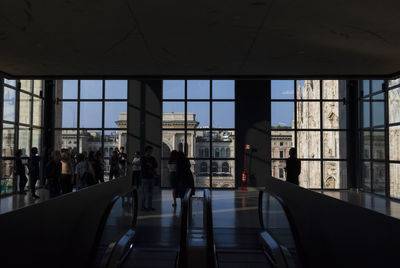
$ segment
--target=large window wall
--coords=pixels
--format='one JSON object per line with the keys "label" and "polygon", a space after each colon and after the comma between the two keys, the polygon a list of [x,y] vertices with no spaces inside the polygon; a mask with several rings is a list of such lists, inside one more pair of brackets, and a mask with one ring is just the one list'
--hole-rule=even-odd
{"label": "large window wall", "polygon": [[107,175],[109,171],[109,159],[113,151],[122,146],[126,148],[127,134],[127,80],[63,80],[57,81],[56,90],[56,116],[55,125],[56,129],[55,134],[55,149],[59,150],[63,148],[68,149],[75,156],[77,153],[103,151],[105,159],[105,171]]}
{"label": "large window wall", "polygon": [[361,176],[361,188],[366,191],[399,199],[400,197],[400,132],[400,79],[387,81],[381,80],[364,80],[359,82],[360,131],[361,149],[361,165],[362,169]]}
{"label": "large window wall", "polygon": [[11,80],[3,79],[0,88],[0,93],[3,97],[2,108],[2,112],[0,117],[2,128],[0,135],[2,139],[0,154],[0,167],[1,189],[2,194],[15,192],[17,190],[18,178],[14,174],[14,167],[15,153],[17,149],[22,149],[23,162],[29,157],[31,148],[36,147],[41,151],[43,119],[43,93],[44,81],[40,80]]}
{"label": "large window wall", "polygon": [[190,159],[196,187],[208,187],[231,188],[235,187],[235,106],[235,94],[234,81],[216,80],[163,80],[163,106],[162,129],[162,147],[161,186],[169,187],[168,159],[172,150],[183,151]]}
{"label": "large window wall", "polygon": [[345,81],[331,80],[271,80],[271,166],[272,176],[284,180],[286,179],[286,160],[289,156],[290,147],[295,147],[302,166],[299,182],[302,187],[317,189],[347,189],[347,126],[346,85]]}

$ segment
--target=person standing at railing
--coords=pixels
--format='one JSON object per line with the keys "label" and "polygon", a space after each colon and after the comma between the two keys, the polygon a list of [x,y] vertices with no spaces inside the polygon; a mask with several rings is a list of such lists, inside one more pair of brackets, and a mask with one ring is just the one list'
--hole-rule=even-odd
{"label": "person standing at railing", "polygon": [[297,157],[296,149],[292,147],[289,151],[289,153],[290,157],[286,160],[286,167],[287,177],[286,181],[295,184],[295,185],[299,185],[299,176],[301,172],[301,162]]}
{"label": "person standing at railing", "polygon": [[144,155],[141,159],[141,186],[142,192],[141,197],[142,205],[142,210],[148,211],[155,210],[152,206],[152,194],[155,181],[155,170],[157,167],[157,163],[154,157],[151,156],[153,149],[151,146],[146,146]]}

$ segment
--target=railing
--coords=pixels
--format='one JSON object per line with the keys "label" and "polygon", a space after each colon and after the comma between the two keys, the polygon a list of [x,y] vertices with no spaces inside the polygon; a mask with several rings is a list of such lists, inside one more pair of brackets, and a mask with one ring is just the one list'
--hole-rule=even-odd
{"label": "railing", "polygon": [[187,252],[188,236],[188,232],[189,218],[191,218],[191,214],[189,210],[190,210],[191,204],[192,189],[188,189],[185,194],[181,211],[180,242],[180,246],[179,251],[177,257],[176,267],[182,268],[186,268],[187,266]]}
{"label": "railing", "polygon": [[[273,258],[273,261],[277,267],[301,267],[303,262],[303,256],[300,241],[294,221],[287,206],[279,196],[264,189],[259,192],[258,207],[259,219],[261,227],[264,230],[261,234],[261,238],[267,247],[267,250]],[[264,201],[267,207],[264,209]]]}
{"label": "railing", "polygon": [[118,267],[127,255],[132,247],[133,241],[135,234],[134,228],[136,225],[138,209],[138,204],[137,189],[133,188],[125,193],[114,197],[105,210],[97,231],[96,240],[92,252],[92,267],[105,267],[109,268],[114,267]]}
{"label": "railing", "polygon": [[212,213],[212,207],[210,191],[209,189],[205,189],[204,192],[203,214],[203,219],[204,223],[203,225],[206,230],[207,247],[208,263],[208,267],[212,268],[216,268],[218,267],[218,263],[216,251],[216,248],[214,240],[213,222]]}

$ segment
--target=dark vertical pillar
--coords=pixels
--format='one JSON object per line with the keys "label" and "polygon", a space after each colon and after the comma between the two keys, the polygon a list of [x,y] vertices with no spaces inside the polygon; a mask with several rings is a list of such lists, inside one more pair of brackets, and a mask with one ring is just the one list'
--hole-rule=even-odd
{"label": "dark vertical pillar", "polygon": [[134,80],[128,80],[128,112],[127,119],[128,123],[127,140],[127,151],[130,160],[132,158],[135,151],[141,151],[143,154],[145,146],[149,145],[153,147],[153,155],[157,160],[159,167],[157,173],[160,171],[161,146],[162,106],[162,80],[144,80],[140,81]]}
{"label": "dark vertical pillar", "polygon": [[267,104],[268,97],[267,96],[269,81],[263,80],[235,80],[236,109],[235,113],[236,131],[236,147],[235,151],[236,159],[236,185],[238,188],[241,184],[241,173],[243,169],[244,161],[244,148],[246,144],[250,145],[252,149],[247,151],[247,160],[248,180],[247,185],[256,187],[265,186],[265,182],[267,178],[268,171],[270,170],[270,162],[267,157],[270,150],[270,146],[267,131],[267,119],[269,116],[269,110]]}
{"label": "dark vertical pillar", "polygon": [[49,153],[54,150],[54,140],[55,132],[54,128],[55,124],[55,80],[45,80],[44,85],[44,90],[43,94],[44,98],[43,113],[43,127],[42,144],[43,164],[42,166],[45,166],[50,157]]}
{"label": "dark vertical pillar", "polygon": [[361,136],[358,130],[359,122],[358,94],[358,80],[348,80],[346,84],[347,90],[347,102],[346,100],[347,108],[347,127],[348,131],[347,138],[347,154],[348,162],[347,166],[348,172],[348,188],[355,188],[360,187],[361,183],[362,170],[361,169],[361,145],[360,140]]}

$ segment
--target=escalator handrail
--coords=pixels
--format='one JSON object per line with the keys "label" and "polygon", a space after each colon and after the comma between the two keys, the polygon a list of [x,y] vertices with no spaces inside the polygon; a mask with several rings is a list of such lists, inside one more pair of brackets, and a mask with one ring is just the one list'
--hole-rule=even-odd
{"label": "escalator handrail", "polygon": [[177,265],[176,266],[180,268],[186,268],[187,266],[187,245],[188,229],[188,225],[189,217],[191,217],[188,212],[189,208],[189,204],[191,199],[193,189],[190,188],[186,190],[183,200],[181,212],[181,216],[180,237],[180,244],[177,261]]}
{"label": "escalator handrail", "polygon": [[90,262],[91,262],[89,266],[87,267],[91,267],[94,265],[97,252],[104,230],[106,224],[110,214],[113,208],[116,203],[122,196],[126,196],[127,194],[132,192],[134,200],[135,205],[134,210],[134,217],[131,224],[131,230],[135,226],[137,221],[138,205],[138,199],[137,190],[134,186],[127,191],[122,194],[116,196],[112,198],[112,199],[109,203],[104,211],[101,219],[97,228],[96,236],[93,245],[91,252]]}
{"label": "escalator handrail", "polygon": [[208,260],[209,262],[208,267],[212,268],[216,268],[218,267],[218,263],[214,238],[213,222],[212,211],[211,195],[209,189],[205,189],[204,192],[204,213],[203,211],[205,225],[203,226],[206,228],[207,250]]}
{"label": "escalator handrail", "polygon": [[295,245],[298,259],[302,267],[306,267],[305,264],[304,259],[305,261],[304,253],[303,249],[301,245],[300,239],[297,228],[292,215],[289,208],[281,197],[267,189],[260,189],[259,194],[258,206],[259,218],[260,224],[263,230],[266,230],[263,220],[262,213],[262,205],[263,193],[265,192],[269,194],[275,198],[279,203],[283,210],[288,221]]}

